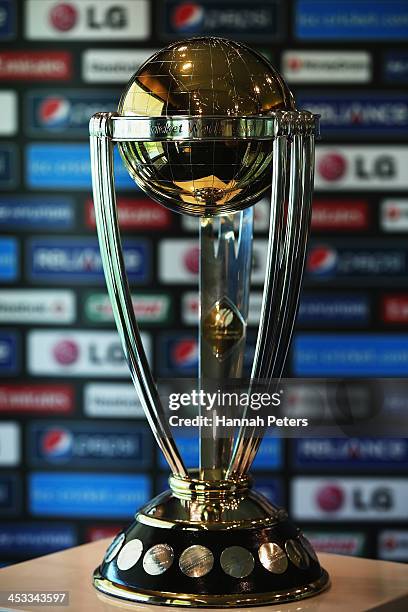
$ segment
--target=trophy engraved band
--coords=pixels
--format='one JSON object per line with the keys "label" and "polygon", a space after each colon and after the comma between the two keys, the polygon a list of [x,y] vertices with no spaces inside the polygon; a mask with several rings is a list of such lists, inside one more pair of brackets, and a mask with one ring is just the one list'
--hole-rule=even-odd
{"label": "trophy engraved band", "polygon": [[[263,430],[243,425],[234,437],[218,435],[216,428],[201,426],[198,470],[187,470],[175,443],[145,353],[134,314],[122,252],[115,197],[113,152],[116,145],[131,176],[147,194],[173,211],[199,217],[200,255],[199,388],[217,384],[220,389],[229,381],[240,379],[243,371],[251,271],[253,216],[252,205],[271,187],[270,227],[261,316],[250,382],[280,380],[296,317],[310,223],[315,141],[319,118],[306,111],[297,111],[291,94],[281,77],[263,57],[242,44],[216,38],[202,37],[175,43],[153,55],[132,78],[123,95],[117,113],[96,113],[90,124],[93,191],[98,236],[108,292],[130,372],[151,429],[171,469],[170,488],[137,512],[134,522],[114,539],[94,577],[94,586],[105,594],[140,602],[199,607],[229,607],[293,601],[316,594],[328,586],[329,579],[310,544],[284,512],[253,490],[248,472],[262,440]],[[214,406],[213,415],[224,413],[225,406]]]}

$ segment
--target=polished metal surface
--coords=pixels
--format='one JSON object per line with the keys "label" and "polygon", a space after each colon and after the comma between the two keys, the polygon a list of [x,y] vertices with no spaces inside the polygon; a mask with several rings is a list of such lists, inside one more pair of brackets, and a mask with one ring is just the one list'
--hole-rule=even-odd
{"label": "polished metal surface", "polygon": [[232,546],[225,549],[220,556],[220,564],[225,573],[234,578],[244,578],[250,575],[253,571],[255,562],[252,553],[246,549],[240,546]]}
{"label": "polished metal surface", "polygon": [[145,554],[143,560],[143,569],[150,575],[159,575],[164,573],[172,565],[174,558],[174,552],[171,546],[167,544],[156,544],[149,549]]}
{"label": "polished metal surface", "polygon": [[300,569],[305,569],[310,565],[309,557],[305,550],[300,543],[295,540],[291,539],[286,541],[285,545],[285,549],[288,557],[293,564]]}
{"label": "polished metal surface", "polygon": [[143,543],[138,539],[134,539],[136,540],[129,541],[121,550],[117,559],[117,565],[120,570],[124,571],[129,569],[133,567],[139,560],[142,554],[143,550]]}
{"label": "polished metal surface", "polygon": [[194,545],[184,550],[179,559],[179,566],[181,571],[187,576],[191,578],[196,578],[203,577],[211,571],[214,563],[214,557],[211,551],[207,547],[199,545]]}
{"label": "polished metal surface", "polygon": [[[273,386],[281,377],[291,339],[297,312],[306,254],[307,241],[310,229],[314,166],[314,140],[312,136],[293,136],[289,142],[283,137],[275,139],[271,211],[266,275],[258,336],[252,370],[251,379],[265,381],[272,380],[270,392],[278,390]],[[263,436],[263,429],[243,426],[236,440],[233,455],[227,471],[227,477],[234,474],[240,476],[248,471],[255,457]],[[286,220],[284,220],[283,209],[287,193],[288,200]],[[289,185],[286,180],[286,168],[289,163]]]}
{"label": "polished metal surface", "polygon": [[[143,346],[140,334],[135,317],[126,274],[116,208],[116,198],[114,182],[113,144],[109,139],[91,136],[91,159],[93,195],[99,243],[106,282],[116,324],[135,387],[149,424],[157,442],[165,457],[173,473],[187,476],[187,472],[171,434]],[[110,120],[110,113],[99,113],[91,119],[90,126],[96,126],[103,131],[107,131]]]}
{"label": "polished metal surface", "polygon": [[104,134],[96,128],[92,135],[101,136],[107,136],[115,142],[134,142],[143,141],[154,142],[213,141],[271,140],[279,136],[290,137],[294,135],[319,135],[319,126],[316,116],[307,111],[298,111],[279,110],[271,112],[267,115],[241,117],[209,116],[174,116],[150,117],[123,115],[112,113],[109,132]]}
{"label": "polished metal surface", "polygon": [[[93,583],[101,591],[134,601],[187,606],[230,606],[293,601],[319,592],[328,586],[328,574],[310,561],[318,559],[310,545],[288,521],[287,514],[250,490],[248,474],[264,433],[247,425],[223,438],[215,428],[200,431],[200,465],[197,473],[188,473],[173,439],[142,344],[133,309],[125,269],[119,231],[114,188],[113,147],[117,146],[132,178],[150,196],[171,210],[200,217],[200,384],[202,389],[241,377],[245,343],[250,281],[253,213],[250,207],[270,186],[272,190],[269,241],[261,317],[251,376],[253,381],[268,381],[272,393],[282,373],[296,317],[310,223],[315,137],[318,132],[318,118],[307,111],[296,111],[292,95],[281,77],[262,56],[243,45],[221,39],[200,37],[170,45],[148,60],[132,78],[123,95],[117,113],[98,113],[90,122],[92,175],[97,228],[105,276],[116,322],[131,374],[152,431],[173,473],[170,482],[172,491],[158,496],[137,513],[128,544],[123,546],[124,538],[113,541],[105,556],[104,577],[96,571]],[[225,538],[216,559],[227,576],[241,580],[252,574],[248,592],[218,595],[211,582],[214,554],[206,545],[206,531],[217,531],[217,537]],[[175,550],[184,550],[171,571],[194,579],[198,592],[177,593],[152,587],[152,577],[163,574],[174,562],[172,538],[179,537]],[[254,555],[270,574],[283,574],[286,588],[257,593]],[[122,587],[115,583],[117,572],[133,568],[145,551],[142,574],[129,572]],[[225,406],[213,406],[213,415],[225,414]],[[266,541],[265,528],[275,535]],[[229,546],[233,532],[237,545]]]}
{"label": "polished metal surface", "polygon": [[[163,204],[180,212],[207,215],[240,210],[255,202],[270,185],[271,178],[269,168],[272,152],[272,139],[257,139],[257,126],[250,121],[252,117],[261,117],[277,110],[294,110],[293,96],[282,78],[263,56],[241,44],[213,37],[200,37],[169,45],[150,58],[133,76],[119,103],[118,111],[120,115],[154,118],[155,122],[145,122],[146,141],[131,142],[128,138],[119,144],[119,150],[130,173],[144,191]],[[249,122],[234,121],[234,118],[249,118]]]}
{"label": "polished metal surface", "polygon": [[[214,384],[221,393],[230,379],[239,379],[242,375],[245,347],[252,255],[253,209],[250,208],[234,214],[203,218],[200,222],[200,266],[199,289],[200,300],[199,343],[199,374],[200,388],[204,391],[214,390]],[[208,477],[215,479],[223,478],[227,466],[231,458],[233,438],[219,435],[217,428],[201,426],[200,431],[200,472],[202,480]],[[211,412],[200,410],[200,414],[210,416],[214,422],[218,415],[235,416],[233,407],[215,405]]]}
{"label": "polished metal surface", "polygon": [[288,569],[288,559],[285,552],[278,544],[268,542],[261,545],[258,552],[259,559],[264,568],[270,572],[276,574],[282,574]]}
{"label": "polished metal surface", "polygon": [[159,591],[144,589],[129,589],[116,584],[101,576],[100,572],[96,570],[93,577],[94,587],[104,593],[122,599],[141,603],[199,608],[240,607],[257,606],[271,604],[280,604],[299,601],[314,596],[330,587],[330,579],[325,569],[317,580],[303,585],[284,589],[278,589],[267,592],[257,593],[222,594],[224,595],[180,593],[168,591]]}
{"label": "polished metal surface", "polygon": [[125,535],[124,533],[120,533],[120,534],[116,536],[108,548],[105,554],[104,561],[108,563],[114,559],[118,553],[122,546],[125,540]]}
{"label": "polished metal surface", "polygon": [[273,505],[255,491],[248,490],[249,482],[244,479],[240,482],[226,481],[204,481],[197,479],[183,479],[179,477],[171,477],[170,482],[172,490],[161,494],[150,502],[136,514],[136,521],[144,525],[161,529],[187,529],[191,531],[215,531],[249,529],[261,526],[267,526],[271,527],[288,518],[285,511]]}
{"label": "polished metal surface", "polygon": [[307,552],[313,561],[318,562],[319,562],[318,557],[312,545],[308,539],[304,536],[300,535],[298,539],[303,547]]}

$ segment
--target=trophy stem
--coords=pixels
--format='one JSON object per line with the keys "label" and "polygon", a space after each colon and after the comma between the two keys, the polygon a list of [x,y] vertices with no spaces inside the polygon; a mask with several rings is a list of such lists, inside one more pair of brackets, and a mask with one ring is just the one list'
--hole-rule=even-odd
{"label": "trophy stem", "polygon": [[[253,212],[251,208],[238,213],[202,219],[200,226],[200,319],[199,342],[200,346],[199,369],[200,388],[212,392],[221,391],[226,382],[241,377],[244,357],[249,296],[252,250]],[[214,480],[223,478],[226,467],[230,461],[233,442],[232,437],[221,436],[215,424],[216,416],[231,411],[233,407],[217,405],[205,415],[212,417],[212,427],[202,426],[200,430],[200,478]]]}

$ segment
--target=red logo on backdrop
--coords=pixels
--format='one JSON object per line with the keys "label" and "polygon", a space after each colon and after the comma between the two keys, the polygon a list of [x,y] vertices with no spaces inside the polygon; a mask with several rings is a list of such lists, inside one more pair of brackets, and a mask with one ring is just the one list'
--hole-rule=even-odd
{"label": "red logo on backdrop", "polygon": [[91,542],[110,537],[111,538],[115,537],[125,526],[111,525],[101,525],[87,528],[85,538],[87,542]]}
{"label": "red logo on backdrop", "polygon": [[0,412],[47,414],[51,413],[60,414],[67,414],[72,412],[74,408],[74,395],[73,388],[68,385],[22,385],[0,385]]}
{"label": "red logo on backdrop", "polygon": [[293,56],[291,57],[290,57],[287,63],[289,70],[290,68],[293,72],[294,71],[300,70],[303,66],[303,62],[300,57]]}
{"label": "red logo on backdrop", "polygon": [[72,72],[72,55],[64,51],[12,51],[12,52],[0,52],[0,79],[15,80],[67,80],[71,78]]}
{"label": "red logo on backdrop", "polygon": [[76,9],[73,5],[66,3],[62,3],[55,6],[50,10],[49,17],[50,22],[53,27],[58,30],[62,32],[69,31],[75,26],[77,22],[78,14]]}
{"label": "red logo on backdrop", "polygon": [[397,295],[387,295],[383,296],[381,304],[382,317],[384,322],[389,323],[408,323],[408,294],[399,294]]}
{"label": "red logo on backdrop", "polygon": [[53,354],[57,362],[62,365],[70,365],[76,362],[79,356],[79,349],[78,345],[74,342],[70,340],[64,340],[57,343],[53,350]]}
{"label": "red logo on backdrop", "polygon": [[319,160],[317,165],[317,169],[319,173],[322,178],[328,181],[335,181],[341,179],[344,175],[347,169],[347,162],[346,158],[342,155],[338,153],[329,153],[322,156]]}
{"label": "red logo on backdrop", "polygon": [[199,271],[200,253],[199,247],[192,247],[187,250],[183,257],[183,261],[186,269],[193,274],[198,274]]}
{"label": "red logo on backdrop", "polygon": [[316,499],[318,505],[321,510],[328,512],[332,512],[336,511],[340,509],[344,502],[344,492],[339,486],[335,485],[327,485],[322,488],[317,492]]}
{"label": "red logo on backdrop", "polygon": [[[148,198],[118,198],[117,205],[119,224],[122,229],[163,229],[171,226],[171,212],[167,209]],[[95,219],[95,213],[93,201],[90,199],[86,201],[86,223],[88,227],[94,228],[96,224]]]}
{"label": "red logo on backdrop", "polygon": [[369,214],[368,203],[365,201],[351,201],[319,200],[313,202],[312,215],[312,230],[360,230],[367,229],[369,224]]}

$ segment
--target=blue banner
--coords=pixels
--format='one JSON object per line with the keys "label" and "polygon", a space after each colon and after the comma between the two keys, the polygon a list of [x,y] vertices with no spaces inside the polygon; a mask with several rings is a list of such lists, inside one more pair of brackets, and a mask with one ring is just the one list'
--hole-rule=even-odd
{"label": "blue banner", "polygon": [[295,34],[299,40],[326,40],[385,41],[406,40],[408,36],[408,3],[404,0],[377,0],[373,2],[365,0],[340,0],[336,1],[318,0],[297,0],[296,9]]}
{"label": "blue banner", "polygon": [[[30,189],[50,189],[81,190],[92,191],[91,178],[90,148],[88,143],[76,143],[54,144],[37,143],[26,146],[26,180]],[[116,147],[114,156],[115,164],[115,176],[116,188],[120,190],[138,190],[137,184],[130,178]]]}
{"label": "blue banner", "polygon": [[63,549],[70,548],[78,544],[75,526],[63,523],[56,523],[50,524],[26,522],[24,523],[7,523],[0,526],[0,555],[4,556],[28,558],[52,553]]}
{"label": "blue banner", "polygon": [[[27,259],[28,275],[34,281],[51,281],[64,284],[68,281],[79,283],[93,282],[99,284],[105,284],[99,247],[97,239],[92,237],[86,238],[69,237],[59,238],[51,238],[46,237],[32,239],[28,244],[28,255]],[[124,260],[129,281],[133,283],[146,283],[150,277],[150,269],[151,261],[149,244],[143,239],[124,241],[123,246]]]}
{"label": "blue banner", "polygon": [[21,505],[22,501],[21,494],[21,483],[19,477],[15,474],[9,474],[2,472],[4,473],[0,473],[0,516],[13,516],[13,517],[21,511]]}
{"label": "blue banner", "polygon": [[399,83],[403,84],[408,83],[408,51],[398,50],[394,51],[391,51],[385,54],[383,66],[384,78],[389,83]]}
{"label": "blue banner", "polygon": [[17,151],[14,145],[2,144],[0,146],[0,187],[3,189],[10,189],[16,185],[18,173],[18,160]]}
{"label": "blue banner", "polygon": [[13,37],[15,33],[16,23],[15,25],[16,17],[16,12],[15,14],[16,5],[13,0],[0,0],[0,40],[7,40]]}
{"label": "blue banner", "polygon": [[17,239],[12,237],[0,237],[0,281],[8,282],[12,282],[18,279],[19,275],[19,251]]}
{"label": "blue banner", "polygon": [[406,138],[408,131],[408,94],[399,92],[387,92],[375,91],[365,92],[357,90],[350,92],[337,91],[334,93],[303,91],[296,93],[297,108],[305,109],[320,116],[322,133],[325,137],[329,136],[340,137],[344,135],[358,135],[376,138],[381,137]]}
{"label": "blue banner", "polygon": [[19,349],[19,340],[16,332],[11,332],[0,330],[0,377],[17,374],[19,369],[20,362]]}
{"label": "blue banner", "polygon": [[136,475],[59,472],[35,472],[28,475],[28,511],[35,516],[55,516],[124,519],[131,519],[142,504],[146,502],[150,495],[150,478],[144,474]]}
{"label": "blue banner", "polygon": [[374,377],[379,376],[408,376],[408,334],[391,335],[371,334],[299,334],[294,338],[293,349],[293,366],[294,374],[298,376],[347,376],[351,377],[360,376]]}
{"label": "blue banner", "polygon": [[339,439],[321,438],[295,439],[292,457],[294,467],[300,469],[316,468],[320,470],[337,468],[346,469],[373,469],[386,468],[391,469],[408,467],[408,439],[400,438],[343,438]]}
{"label": "blue banner", "polygon": [[73,199],[62,196],[41,196],[21,194],[21,195],[12,194],[0,196],[0,229],[21,230],[28,230],[48,228],[53,229],[72,229],[74,222],[75,212]]}
{"label": "blue banner", "polygon": [[367,295],[349,294],[325,294],[305,294],[301,297],[297,322],[302,325],[320,325],[318,326],[341,325],[362,326],[368,324],[370,315],[370,302]]}

